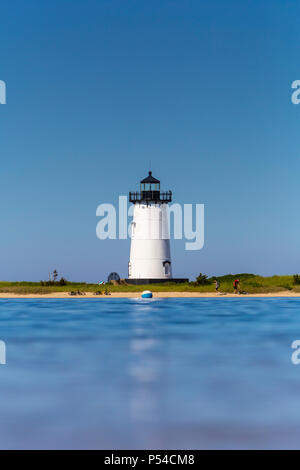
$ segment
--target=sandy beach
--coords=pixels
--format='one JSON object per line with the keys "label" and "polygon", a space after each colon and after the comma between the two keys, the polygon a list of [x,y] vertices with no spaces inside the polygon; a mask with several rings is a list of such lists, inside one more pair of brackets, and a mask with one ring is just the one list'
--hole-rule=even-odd
{"label": "sandy beach", "polygon": [[[66,299],[77,299],[81,300],[89,298],[97,299],[124,298],[140,298],[141,293],[137,292],[115,292],[108,296],[102,295],[97,296],[89,292],[84,295],[71,296],[66,292],[58,292],[54,293],[41,295],[42,294],[33,294],[23,295],[8,293],[0,293],[0,299]],[[256,297],[272,297],[276,298],[281,297],[300,297],[300,291],[299,293],[288,291],[283,291],[275,293],[251,294],[244,295],[226,294],[207,293],[187,292],[153,292],[153,297],[156,298],[235,298]]]}

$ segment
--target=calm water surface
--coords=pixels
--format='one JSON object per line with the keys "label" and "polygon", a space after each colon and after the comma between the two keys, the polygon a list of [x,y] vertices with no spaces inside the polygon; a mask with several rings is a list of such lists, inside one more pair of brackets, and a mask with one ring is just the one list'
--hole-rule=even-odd
{"label": "calm water surface", "polygon": [[300,338],[300,299],[225,298],[221,299],[186,299],[136,300],[132,299],[0,300],[0,338],[7,343],[7,366],[0,366],[0,448],[105,448],[109,449],[164,448],[300,448],[300,367],[291,364],[291,342]]}

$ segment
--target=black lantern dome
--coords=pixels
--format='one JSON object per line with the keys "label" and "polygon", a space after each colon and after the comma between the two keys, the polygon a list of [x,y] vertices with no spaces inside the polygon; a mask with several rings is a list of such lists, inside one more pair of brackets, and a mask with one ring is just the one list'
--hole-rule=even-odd
{"label": "black lantern dome", "polygon": [[140,192],[129,192],[129,198],[130,202],[135,203],[139,202],[140,203],[168,203],[172,201],[172,191],[162,192],[160,190],[160,181],[152,176],[152,172],[150,170],[147,177],[140,181]]}
{"label": "black lantern dome", "polygon": [[156,184],[160,185],[160,181],[152,176],[152,171],[149,171],[149,172],[148,176],[141,181],[141,185],[144,184]]}

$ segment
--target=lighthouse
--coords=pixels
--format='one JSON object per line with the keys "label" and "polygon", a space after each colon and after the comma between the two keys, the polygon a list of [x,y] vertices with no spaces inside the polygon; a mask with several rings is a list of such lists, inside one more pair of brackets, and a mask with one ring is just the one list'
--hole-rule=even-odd
{"label": "lighthouse", "polygon": [[131,239],[130,258],[128,268],[128,282],[134,284],[144,284],[162,282],[166,282],[172,280],[172,268],[170,246],[170,239],[168,217],[168,205],[172,200],[172,191],[161,192],[160,187],[160,181],[153,176],[150,170],[148,176],[140,182],[140,192],[129,192],[129,201],[134,204],[133,219],[131,226]]}

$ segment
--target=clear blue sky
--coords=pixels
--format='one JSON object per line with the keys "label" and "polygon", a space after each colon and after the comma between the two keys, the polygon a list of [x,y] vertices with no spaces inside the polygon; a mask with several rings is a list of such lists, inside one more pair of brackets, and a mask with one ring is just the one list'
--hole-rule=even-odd
{"label": "clear blue sky", "polygon": [[147,174],[150,159],[154,176],[160,178],[164,188],[173,190],[175,203],[205,203],[206,215],[205,248],[198,252],[187,252],[182,241],[172,241],[174,275],[192,278],[201,271],[208,274],[247,272],[264,274],[300,272],[299,252],[300,238],[299,200],[300,146],[300,106],[291,105],[291,82],[300,78],[299,54],[300,44],[300,3],[293,0],[185,0],[72,0],[14,0],[1,2],[0,33],[0,79],[7,82],[7,106],[0,106],[1,208],[0,280],[41,280],[54,268],[71,280],[98,281],[114,270],[126,277],[130,241],[99,241],[96,237],[96,206],[103,202],[115,203],[119,195],[136,188],[139,180]]}

